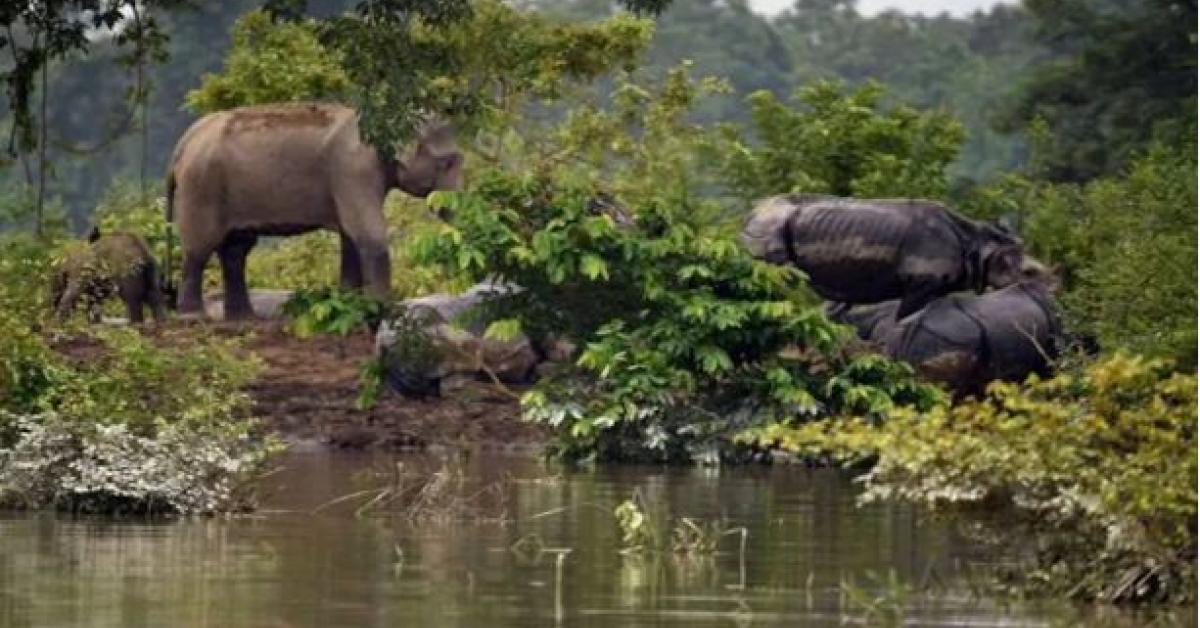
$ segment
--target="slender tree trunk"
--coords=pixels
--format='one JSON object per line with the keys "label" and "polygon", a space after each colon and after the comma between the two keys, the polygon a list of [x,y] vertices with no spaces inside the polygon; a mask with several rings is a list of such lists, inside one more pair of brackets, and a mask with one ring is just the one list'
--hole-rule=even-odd
{"label": "slender tree trunk", "polygon": [[136,99],[141,109],[140,114],[140,137],[141,143],[140,152],[139,177],[141,200],[145,201],[147,193],[148,153],[148,119],[149,89],[147,84],[146,73],[145,34],[143,30],[142,17],[136,1],[130,4],[137,27],[138,38],[136,42],[137,49],[136,82]]}
{"label": "slender tree trunk", "polygon": [[39,133],[39,156],[38,183],[35,219],[35,235],[40,239],[44,234],[44,209],[46,185],[47,156],[47,108],[48,72],[49,58],[43,60],[41,71],[40,108]]}

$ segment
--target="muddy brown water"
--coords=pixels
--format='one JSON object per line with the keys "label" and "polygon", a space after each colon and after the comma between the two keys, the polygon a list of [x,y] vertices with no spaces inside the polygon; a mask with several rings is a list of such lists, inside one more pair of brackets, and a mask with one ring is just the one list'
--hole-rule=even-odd
{"label": "muddy brown water", "polygon": [[[254,516],[158,521],[89,519],[47,514],[0,513],[0,626],[487,626],[808,626],[877,625],[892,621],[899,609],[907,626],[1137,625],[1136,619],[1061,604],[1007,604],[972,594],[973,571],[1005,557],[981,556],[947,524],[923,522],[910,508],[898,505],[856,506],[857,488],[847,472],[783,467],[733,469],[613,467],[567,473],[526,456],[476,455],[385,457],[319,451],[289,455],[274,476],[263,509]],[[667,552],[625,556],[612,510],[636,491],[659,517],[688,517],[747,529],[744,550],[739,532],[722,537],[715,556],[691,556]],[[427,492],[423,510],[415,509],[413,498],[356,515],[356,510],[390,482],[398,461],[405,478],[428,477],[428,471],[458,469],[463,479],[461,489]],[[358,492],[358,496],[331,505],[330,500]]]}

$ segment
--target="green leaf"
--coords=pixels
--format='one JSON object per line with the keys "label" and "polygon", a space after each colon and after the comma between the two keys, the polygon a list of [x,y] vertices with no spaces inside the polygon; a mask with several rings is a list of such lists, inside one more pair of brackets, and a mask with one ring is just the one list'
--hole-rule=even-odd
{"label": "green leaf", "polygon": [[518,337],[522,332],[522,325],[520,320],[515,318],[508,318],[496,320],[490,323],[485,331],[485,337],[503,341],[509,341]]}
{"label": "green leaf", "polygon": [[609,277],[607,264],[599,257],[593,254],[586,254],[580,260],[580,269],[583,274],[590,279],[595,280],[601,278],[608,279]]}

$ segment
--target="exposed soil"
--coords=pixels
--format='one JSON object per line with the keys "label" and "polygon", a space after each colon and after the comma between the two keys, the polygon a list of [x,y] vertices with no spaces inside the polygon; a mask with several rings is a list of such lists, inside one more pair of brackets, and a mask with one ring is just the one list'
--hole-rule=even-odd
{"label": "exposed soil", "polygon": [[[265,367],[261,375],[249,387],[256,415],[289,442],[308,444],[319,443],[342,448],[426,448],[431,446],[536,449],[548,435],[543,429],[520,421],[517,401],[481,381],[439,399],[411,400],[385,389],[372,409],[361,410],[356,407],[361,369],[372,354],[373,340],[366,332],[347,338],[319,337],[300,339],[288,333],[280,320],[264,320],[242,323],[172,321],[162,327],[146,329],[160,343],[178,345],[207,329],[223,336],[243,337],[245,348],[261,358]],[[105,349],[101,343],[85,336],[57,343],[55,348],[72,359],[89,360]]]}

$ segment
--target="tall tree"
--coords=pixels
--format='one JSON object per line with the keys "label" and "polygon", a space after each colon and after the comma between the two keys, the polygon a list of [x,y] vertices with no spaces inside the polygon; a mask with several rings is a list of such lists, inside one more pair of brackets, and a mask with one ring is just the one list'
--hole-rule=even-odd
{"label": "tall tree", "polygon": [[1194,131],[1197,82],[1197,2],[1191,0],[1026,0],[1025,6],[1038,22],[1037,39],[1065,56],[1059,60],[1041,65],[1025,84],[1003,123],[1006,130],[1024,129],[1038,119],[1045,120],[1054,136],[1041,156],[1042,175],[1057,180],[1078,181],[1117,171],[1157,135],[1165,137]]}

